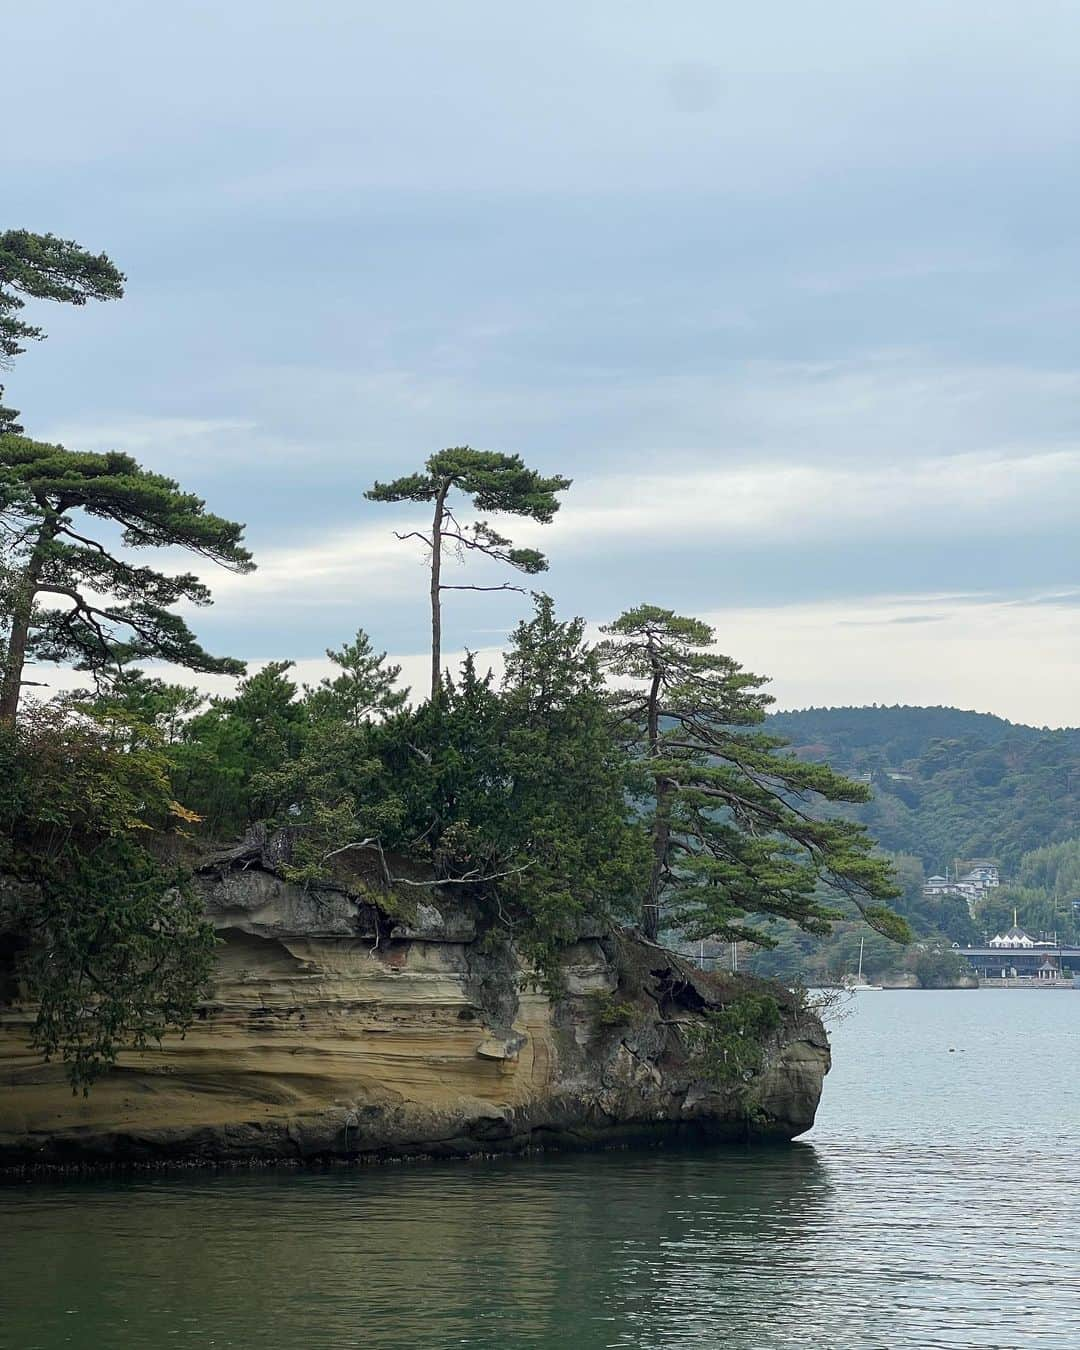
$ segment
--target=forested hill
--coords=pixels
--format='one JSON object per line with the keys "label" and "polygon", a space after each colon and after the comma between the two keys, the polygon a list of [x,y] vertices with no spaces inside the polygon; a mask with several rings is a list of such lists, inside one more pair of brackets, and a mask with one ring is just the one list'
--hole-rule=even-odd
{"label": "forested hill", "polygon": [[855,775],[870,775],[875,797],[869,804],[850,811],[868,825],[885,849],[919,856],[928,870],[940,870],[957,858],[984,856],[998,858],[1006,872],[1016,867],[1024,852],[1080,834],[1080,729],[1052,730],[1011,723],[995,716],[945,707],[872,706],[811,709],[773,714],[768,729],[786,737],[801,758],[830,761],[837,768]]}

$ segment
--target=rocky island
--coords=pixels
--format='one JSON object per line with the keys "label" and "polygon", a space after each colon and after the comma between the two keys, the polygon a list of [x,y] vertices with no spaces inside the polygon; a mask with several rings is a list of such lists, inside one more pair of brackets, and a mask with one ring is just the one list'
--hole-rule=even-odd
{"label": "rocky island", "polygon": [[[830,1059],[820,1020],[786,989],[748,977],[708,975],[628,930],[587,931],[560,951],[560,989],[547,993],[530,982],[512,943],[494,943],[453,886],[417,885],[379,894],[374,860],[351,864],[349,882],[304,888],[281,877],[285,837],[255,831],[239,846],[204,859],[196,874],[205,905],[220,938],[211,998],[185,1036],[167,1036],[160,1049],[125,1053],[87,1096],[74,1096],[61,1063],[43,1064],[28,1042],[33,1009],[12,1004],[0,1011],[0,1165],[7,1167],[384,1158],[463,1155],[671,1140],[790,1139],[811,1126]],[[775,1001],[778,1013],[748,1071],[717,1076],[692,1029],[708,1028],[710,1015],[755,994]]]}
{"label": "rocky island", "polygon": [[[777,944],[789,927],[819,939],[847,920],[904,943],[910,927],[889,905],[900,889],[867,829],[838,812],[870,799],[868,786],[796,755],[765,727],[769,682],[720,650],[711,624],[653,603],[632,604],[589,640],[584,616],[560,617],[550,594],[533,592],[531,612],[508,633],[499,678],[468,651],[454,671],[443,658],[443,601],[449,591],[519,588],[445,581],[443,566],[468,562],[533,577],[547,570],[546,555],[503,534],[502,517],[550,525],[571,479],[531,467],[517,454],[456,444],[430,453],[413,472],[368,486],[364,497],[400,514],[423,510],[427,525],[394,533],[424,550],[431,630],[429,690],[413,691],[363,628],[325,656],[330,674],[301,685],[292,659],[272,660],[247,673],[244,660],[204,649],[177,606],[205,607],[212,595],[199,576],[134,565],[123,549],[177,549],[243,577],[255,567],[241,524],[210,512],[202,499],[124,452],[75,451],[0,428],[0,467],[15,551],[5,573],[0,698],[0,1167],[391,1157],[509,1152],[543,1146],[661,1140],[791,1139],[811,1126],[830,1052],[819,1019],[798,995],[761,980],[705,976],[663,946],[663,941]],[[19,248],[98,279],[106,263],[71,244],[19,235]],[[89,687],[40,700],[27,673],[40,658],[79,670]],[[147,662],[239,682],[215,697],[140,668]]]}

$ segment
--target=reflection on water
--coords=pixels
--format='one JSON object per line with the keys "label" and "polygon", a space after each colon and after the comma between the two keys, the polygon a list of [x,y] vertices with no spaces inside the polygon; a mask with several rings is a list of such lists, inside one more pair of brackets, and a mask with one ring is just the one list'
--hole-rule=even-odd
{"label": "reflection on water", "polygon": [[[838,1065],[812,1142],[770,1152],[626,1153],[308,1173],[205,1174],[0,1191],[1,1346],[29,1350],[71,1346],[123,1350],[172,1344],[239,1348],[591,1347],[948,1347],[1080,1345],[1080,1297],[1073,1288],[1080,1227],[1070,1190],[1079,1067],[1072,1028],[1080,1014],[1080,995],[1020,992],[948,995],[867,994],[836,1036]],[[1017,1191],[1018,1171],[1034,1183]]]}
{"label": "reflection on water", "polygon": [[[74,1187],[18,1196],[14,1321],[24,1347],[90,1343],[63,1339],[92,1317],[99,1345],[155,1346],[164,1326],[202,1346],[509,1346],[711,1344],[719,1316],[738,1344],[763,1344],[752,1331],[808,1315],[799,1307],[815,1280],[813,1234],[830,1226],[830,1183],[812,1147],[757,1154],[619,1154],[445,1166],[219,1176]],[[746,1302],[752,1288],[754,1303],[776,1304],[756,1313]]]}

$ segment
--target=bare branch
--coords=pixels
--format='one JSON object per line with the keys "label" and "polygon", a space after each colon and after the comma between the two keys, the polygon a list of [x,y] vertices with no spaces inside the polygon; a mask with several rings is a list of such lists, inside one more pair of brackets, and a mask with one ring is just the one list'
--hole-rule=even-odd
{"label": "bare branch", "polygon": [[520,874],[532,866],[531,860],[518,867],[495,873],[481,873],[476,869],[472,872],[460,878],[446,878],[429,881],[415,881],[404,878],[394,878],[394,884],[402,884],[417,887],[436,887],[455,884],[472,884],[478,881],[490,881]]}
{"label": "bare branch", "polygon": [[92,548],[100,554],[108,558],[114,563],[118,561],[98,542],[82,535],[73,530],[68,526],[61,526],[57,532],[73,539]]}
{"label": "bare branch", "polygon": [[526,588],[508,583],[503,583],[502,585],[492,586],[458,585],[441,584],[439,590],[464,590],[490,592],[495,591],[512,591],[521,594],[526,594]]}
{"label": "bare branch", "polygon": [[433,547],[432,541],[420,531],[412,531],[405,533],[395,531],[395,536],[399,541],[404,541],[415,538],[423,542],[429,548]]}
{"label": "bare branch", "polygon": [[373,837],[367,839],[347,844],[324,854],[322,860],[324,862],[333,857],[340,854],[354,849],[369,848],[378,841]]}
{"label": "bare branch", "polygon": [[388,885],[405,885],[420,888],[433,888],[455,884],[472,884],[479,881],[490,881],[520,874],[533,865],[531,860],[517,867],[494,873],[482,873],[478,867],[458,878],[446,878],[420,881],[394,876],[390,872],[380,840],[376,836],[362,840],[349,843],[323,855],[323,862],[337,855],[351,850],[366,849],[378,853],[382,862],[385,878]]}

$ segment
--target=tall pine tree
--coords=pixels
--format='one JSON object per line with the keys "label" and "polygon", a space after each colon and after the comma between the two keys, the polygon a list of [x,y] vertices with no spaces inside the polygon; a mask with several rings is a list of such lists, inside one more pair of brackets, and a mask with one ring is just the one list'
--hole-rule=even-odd
{"label": "tall pine tree", "polygon": [[434,504],[430,535],[418,530],[397,535],[401,539],[419,539],[430,551],[431,661],[431,699],[437,699],[442,686],[441,648],[442,644],[441,601],[445,590],[491,591],[521,589],[508,582],[491,586],[444,583],[441,574],[446,548],[479,554],[532,576],[547,569],[547,558],[535,549],[516,547],[483,519],[466,525],[458,521],[450,495],[459,491],[478,511],[513,514],[549,524],[560,506],[556,494],[568,488],[572,481],[560,476],[545,477],[526,467],[519,455],[479,451],[466,446],[443,449],[428,458],[423,472],[407,475],[386,484],[377,481],[365,495],[369,500],[385,502],[415,501]]}
{"label": "tall pine tree", "polygon": [[869,789],[834,772],[828,765],[803,762],[783,750],[786,743],[757,729],[772,698],[761,691],[765,681],[714,650],[715,633],[706,623],[646,604],[627,612],[604,630],[609,636],[599,649],[600,661],[621,682],[611,699],[625,742],[637,759],[653,857],[642,901],[642,927],[655,940],[663,927],[673,927],[694,938],[750,939],[771,945],[770,939],[745,921],[754,914],[781,915],[813,933],[825,933],[842,913],[829,895],[847,897],[875,929],[904,940],[907,927],[883,902],[897,893],[887,861],[873,854],[873,843],[861,825],[822,814],[822,803],[867,801]]}

